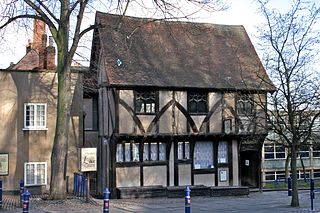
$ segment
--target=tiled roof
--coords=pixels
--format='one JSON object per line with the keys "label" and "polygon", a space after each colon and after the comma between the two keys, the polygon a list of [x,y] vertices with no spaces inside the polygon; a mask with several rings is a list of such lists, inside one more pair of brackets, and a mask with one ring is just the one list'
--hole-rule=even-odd
{"label": "tiled roof", "polygon": [[271,91],[275,89],[260,61],[256,52],[243,26],[236,26],[183,22],[156,21],[148,19],[129,17],[124,17],[120,23],[120,16],[98,12],[96,12],[96,23],[102,24],[100,29],[96,31],[102,53],[100,61],[100,69],[104,67],[109,85],[125,87],[146,86],[177,88],[193,88],[243,90],[262,90]]}

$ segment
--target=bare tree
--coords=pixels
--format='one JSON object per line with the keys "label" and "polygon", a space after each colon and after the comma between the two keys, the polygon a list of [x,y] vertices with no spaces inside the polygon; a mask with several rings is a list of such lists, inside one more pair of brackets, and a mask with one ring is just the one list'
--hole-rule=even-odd
{"label": "bare tree", "polygon": [[[50,197],[53,199],[62,199],[66,198],[66,184],[64,176],[66,155],[67,155],[69,122],[70,112],[70,107],[72,100],[71,74],[70,70],[72,61],[78,47],[80,39],[91,30],[99,26],[92,25],[83,29],[83,19],[85,12],[89,10],[94,11],[94,5],[101,4],[114,4],[118,5],[118,12],[125,16],[129,3],[134,2],[129,0],[106,1],[72,0],[5,0],[1,3],[0,30],[4,30],[9,24],[20,23],[27,27],[29,23],[25,20],[35,19],[42,20],[49,28],[57,47],[57,64],[56,71],[58,75],[58,91],[56,129],[51,158],[51,170]],[[157,9],[162,12],[164,18],[172,17],[175,9],[182,11],[172,1],[160,0],[150,0]],[[184,0],[188,3],[196,4],[207,9],[223,10],[225,5],[224,0],[209,0],[205,1],[191,0]],[[186,18],[187,14],[182,16]]]}
{"label": "bare tree", "polygon": [[259,30],[264,52],[264,58],[265,66],[272,80],[277,87],[277,91],[270,95],[268,99],[268,107],[267,118],[269,122],[269,128],[277,135],[272,139],[288,148],[291,156],[291,172],[293,192],[291,203],[291,207],[298,207],[299,203],[297,175],[297,156],[300,150],[304,145],[309,146],[314,131],[315,121],[320,116],[319,103],[319,73],[314,71],[315,60],[318,56],[318,47],[320,40],[320,35],[316,28],[320,13],[320,8],[313,4],[299,0],[294,1],[289,11],[282,13],[275,9],[269,10],[268,1],[258,0],[260,6],[260,10],[266,20],[266,24],[260,27]]}

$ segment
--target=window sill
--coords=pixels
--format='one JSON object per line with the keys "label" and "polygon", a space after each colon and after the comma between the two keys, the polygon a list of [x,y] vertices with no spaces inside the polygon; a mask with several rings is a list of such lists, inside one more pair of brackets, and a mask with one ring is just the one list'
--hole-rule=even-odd
{"label": "window sill", "polygon": [[25,186],[31,187],[35,186],[33,187],[40,186],[45,186],[48,184],[44,183],[42,184],[25,184]]}
{"label": "window sill", "polygon": [[46,131],[49,129],[46,127],[39,127],[29,128],[27,127],[26,129],[26,127],[21,130],[26,131],[35,131],[33,130],[40,131]]}

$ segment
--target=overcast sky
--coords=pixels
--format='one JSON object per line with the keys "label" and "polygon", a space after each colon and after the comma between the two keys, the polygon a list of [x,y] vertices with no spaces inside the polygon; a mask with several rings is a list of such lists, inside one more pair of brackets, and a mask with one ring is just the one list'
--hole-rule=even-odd
{"label": "overcast sky", "polygon": [[[193,16],[192,21],[201,22],[205,22],[219,24],[242,25],[245,27],[252,41],[255,46],[258,41],[256,37],[257,35],[257,26],[264,21],[258,11],[258,4],[253,0],[228,0],[229,4],[229,9],[223,12],[219,12],[209,13],[205,11],[200,12]],[[18,32],[8,29],[5,35],[0,42],[1,47],[0,50],[0,68],[7,68],[10,64],[10,62],[17,63],[25,54],[26,50],[26,46],[28,39],[32,39],[31,33],[26,33],[24,29]],[[285,10],[289,8],[293,1],[294,0],[271,0],[271,6],[281,10]],[[135,16],[143,16],[148,12],[144,11],[141,11],[141,8],[130,7],[130,10],[128,11],[128,15]],[[92,24],[94,20],[94,15],[90,14],[88,20],[89,20],[87,24]],[[91,41],[87,41],[85,45],[87,48],[87,52],[89,53],[91,45]],[[320,3],[320,0],[313,0],[318,4]]]}

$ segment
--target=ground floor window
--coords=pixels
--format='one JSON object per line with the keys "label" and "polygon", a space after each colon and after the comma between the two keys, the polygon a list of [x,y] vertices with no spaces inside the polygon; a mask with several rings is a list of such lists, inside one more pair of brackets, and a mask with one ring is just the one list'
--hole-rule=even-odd
{"label": "ground floor window", "polygon": [[213,162],[214,156],[213,152],[214,154],[213,142],[210,142],[200,141],[195,143],[194,154],[194,169],[209,169],[214,168],[214,160]]}
{"label": "ground floor window", "polygon": [[320,170],[314,170],[314,178],[320,178]]}
{"label": "ground floor window", "polygon": [[285,171],[273,171],[271,172],[265,172],[265,180],[268,181],[283,180],[285,180]]}
{"label": "ground floor window", "polygon": [[47,163],[45,162],[29,162],[24,164],[24,179],[25,185],[46,185],[47,183]]}
{"label": "ground floor window", "polygon": [[165,161],[166,159],[166,144],[162,142],[145,142],[143,145],[143,160],[146,161]]}
{"label": "ground floor window", "polygon": [[186,160],[190,159],[190,143],[188,142],[178,142],[178,160]]}
{"label": "ground floor window", "polygon": [[220,141],[222,142],[219,142],[218,149],[218,163],[228,163],[228,143],[224,141]]}
{"label": "ground floor window", "polygon": [[117,144],[116,159],[117,162],[124,162],[139,161],[139,143],[135,143],[134,141],[129,141],[131,142],[125,142]]}

